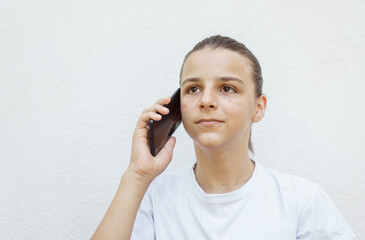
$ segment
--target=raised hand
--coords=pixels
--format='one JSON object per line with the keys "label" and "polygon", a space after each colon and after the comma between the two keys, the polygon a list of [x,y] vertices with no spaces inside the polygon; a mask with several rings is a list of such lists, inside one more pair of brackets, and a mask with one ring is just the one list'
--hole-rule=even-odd
{"label": "raised hand", "polygon": [[131,171],[139,176],[145,181],[150,182],[156,177],[160,174],[166,169],[172,158],[173,154],[173,149],[175,145],[176,139],[173,137],[170,138],[163,148],[156,157],[152,157],[148,144],[148,124],[151,119],[158,122],[162,118],[161,114],[165,115],[169,113],[169,109],[163,106],[171,101],[171,97],[166,97],[160,99],[153,105],[143,110],[143,111],[139,118],[134,132],[133,137],[131,156],[130,163],[127,171]]}

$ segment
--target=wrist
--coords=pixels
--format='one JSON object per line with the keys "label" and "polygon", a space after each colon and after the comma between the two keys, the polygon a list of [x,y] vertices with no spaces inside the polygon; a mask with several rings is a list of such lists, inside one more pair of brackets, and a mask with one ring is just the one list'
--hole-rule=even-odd
{"label": "wrist", "polygon": [[143,186],[148,187],[151,183],[153,181],[153,177],[149,175],[141,173],[142,172],[137,171],[131,167],[129,166],[123,175],[122,178],[123,179],[130,183],[136,184],[142,187]]}

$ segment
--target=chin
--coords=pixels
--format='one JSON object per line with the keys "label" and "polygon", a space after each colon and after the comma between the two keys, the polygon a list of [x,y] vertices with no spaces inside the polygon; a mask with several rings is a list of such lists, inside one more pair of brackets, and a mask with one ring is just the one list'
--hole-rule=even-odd
{"label": "chin", "polygon": [[220,137],[219,136],[215,136],[212,134],[204,134],[204,136],[202,136],[202,135],[195,139],[194,140],[195,145],[196,145],[202,148],[208,148],[206,149],[213,148],[217,148],[223,145],[224,145],[225,141]]}

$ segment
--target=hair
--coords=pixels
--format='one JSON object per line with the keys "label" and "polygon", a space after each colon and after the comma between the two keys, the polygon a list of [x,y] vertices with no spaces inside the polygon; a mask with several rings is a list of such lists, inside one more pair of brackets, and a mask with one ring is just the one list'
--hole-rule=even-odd
{"label": "hair", "polygon": [[[207,47],[214,49],[218,48],[222,48],[230,50],[236,52],[250,60],[250,64],[252,68],[252,78],[254,82],[255,86],[255,95],[258,99],[262,94],[263,81],[260,63],[250,50],[243,44],[234,39],[224,36],[216,35],[206,38],[194,46],[194,47],[191,51],[187,53],[184,59],[180,72],[180,82],[181,80],[181,76],[184,65],[186,60],[190,55],[192,53],[196,51],[201,50]],[[251,140],[251,132],[250,130],[248,149],[254,154],[253,146]]]}

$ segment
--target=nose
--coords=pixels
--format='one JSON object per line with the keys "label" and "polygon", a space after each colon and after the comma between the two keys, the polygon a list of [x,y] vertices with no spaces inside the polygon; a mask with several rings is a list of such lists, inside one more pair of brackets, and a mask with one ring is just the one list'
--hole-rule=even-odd
{"label": "nose", "polygon": [[202,109],[209,110],[207,109],[213,110],[217,108],[217,97],[214,91],[215,90],[208,89],[204,89],[203,93],[201,96],[200,102],[199,105],[200,110],[204,110]]}

